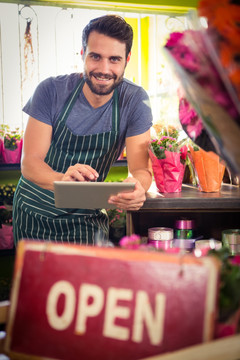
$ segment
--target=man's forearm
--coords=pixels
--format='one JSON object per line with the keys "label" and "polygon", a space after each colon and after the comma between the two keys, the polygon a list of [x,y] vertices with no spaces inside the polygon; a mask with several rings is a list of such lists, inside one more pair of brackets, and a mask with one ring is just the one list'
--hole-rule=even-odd
{"label": "man's forearm", "polygon": [[47,164],[43,161],[35,158],[31,161],[22,161],[21,168],[22,173],[24,177],[28,180],[45,189],[49,190],[53,190],[53,182],[57,180],[61,180],[63,174],[55,171]]}
{"label": "man's forearm", "polygon": [[131,172],[132,177],[136,178],[141,184],[145,190],[147,192],[150,186],[151,186],[152,180],[152,172],[151,170],[147,168],[142,168],[144,169],[138,169]]}

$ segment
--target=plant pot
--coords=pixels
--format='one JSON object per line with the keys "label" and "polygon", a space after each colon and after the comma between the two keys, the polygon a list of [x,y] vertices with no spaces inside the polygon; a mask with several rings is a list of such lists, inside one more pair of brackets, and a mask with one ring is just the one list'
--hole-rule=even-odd
{"label": "plant pot", "polygon": [[156,185],[160,193],[170,193],[181,192],[182,188],[182,184],[185,170],[185,165],[181,163],[181,157],[180,153],[176,153],[168,151],[165,151],[166,159],[158,159],[150,150],[149,152],[152,163],[152,166]]}

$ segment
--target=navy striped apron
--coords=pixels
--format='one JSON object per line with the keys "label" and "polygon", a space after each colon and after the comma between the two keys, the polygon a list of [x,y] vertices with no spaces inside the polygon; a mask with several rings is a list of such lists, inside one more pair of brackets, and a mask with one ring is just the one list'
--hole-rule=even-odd
{"label": "navy striped apron", "polygon": [[[104,239],[108,239],[108,218],[105,211],[101,209],[88,210],[86,209],[59,209],[54,206],[54,192],[40,187],[32,182],[21,176],[14,196],[13,213],[13,228],[15,244],[21,239],[35,239],[59,242],[70,242],[74,243],[94,245],[97,233]],[[116,88],[113,95],[112,116],[112,127],[111,131],[97,134],[82,136],[75,135],[70,131],[66,125],[66,120],[80,93],[84,84],[84,80],[82,78],[67,101],[56,123],[56,127],[53,131],[53,135],[52,142],[46,156],[45,161],[52,169],[58,172],[65,173],[68,167],[77,163],[83,164],[87,164],[94,168],[99,174],[97,181],[104,181],[113,163],[117,158],[118,149],[119,117],[119,111],[117,90]]]}

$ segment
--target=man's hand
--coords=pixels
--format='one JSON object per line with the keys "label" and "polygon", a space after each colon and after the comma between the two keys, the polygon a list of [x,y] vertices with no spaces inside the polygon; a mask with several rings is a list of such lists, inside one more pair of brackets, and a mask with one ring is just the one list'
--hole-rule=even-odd
{"label": "man's hand", "polygon": [[64,181],[79,181],[83,182],[84,181],[96,181],[99,176],[99,175],[96,170],[94,170],[91,166],[82,164],[76,164],[74,165],[69,167],[63,176],[61,180]]}
{"label": "man's hand", "polygon": [[135,188],[133,191],[129,192],[122,192],[114,196],[112,196],[108,199],[109,204],[114,204],[117,208],[127,210],[137,211],[138,210],[142,207],[146,199],[146,194],[144,189],[138,180],[132,177],[130,177],[126,179],[125,178],[124,182],[134,182],[135,184]]}

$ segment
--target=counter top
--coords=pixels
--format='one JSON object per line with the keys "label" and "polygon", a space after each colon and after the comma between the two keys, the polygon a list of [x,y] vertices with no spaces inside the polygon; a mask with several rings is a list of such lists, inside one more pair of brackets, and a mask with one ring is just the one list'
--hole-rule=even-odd
{"label": "counter top", "polygon": [[156,187],[155,183],[153,183],[147,194],[147,199],[144,204],[141,210],[156,209],[166,210],[167,209],[203,209],[208,210],[212,209],[221,210],[240,210],[240,187],[228,184],[223,184],[220,192],[211,193],[207,193],[199,191],[198,188],[191,185],[187,185],[183,184],[181,193],[160,193]]}

